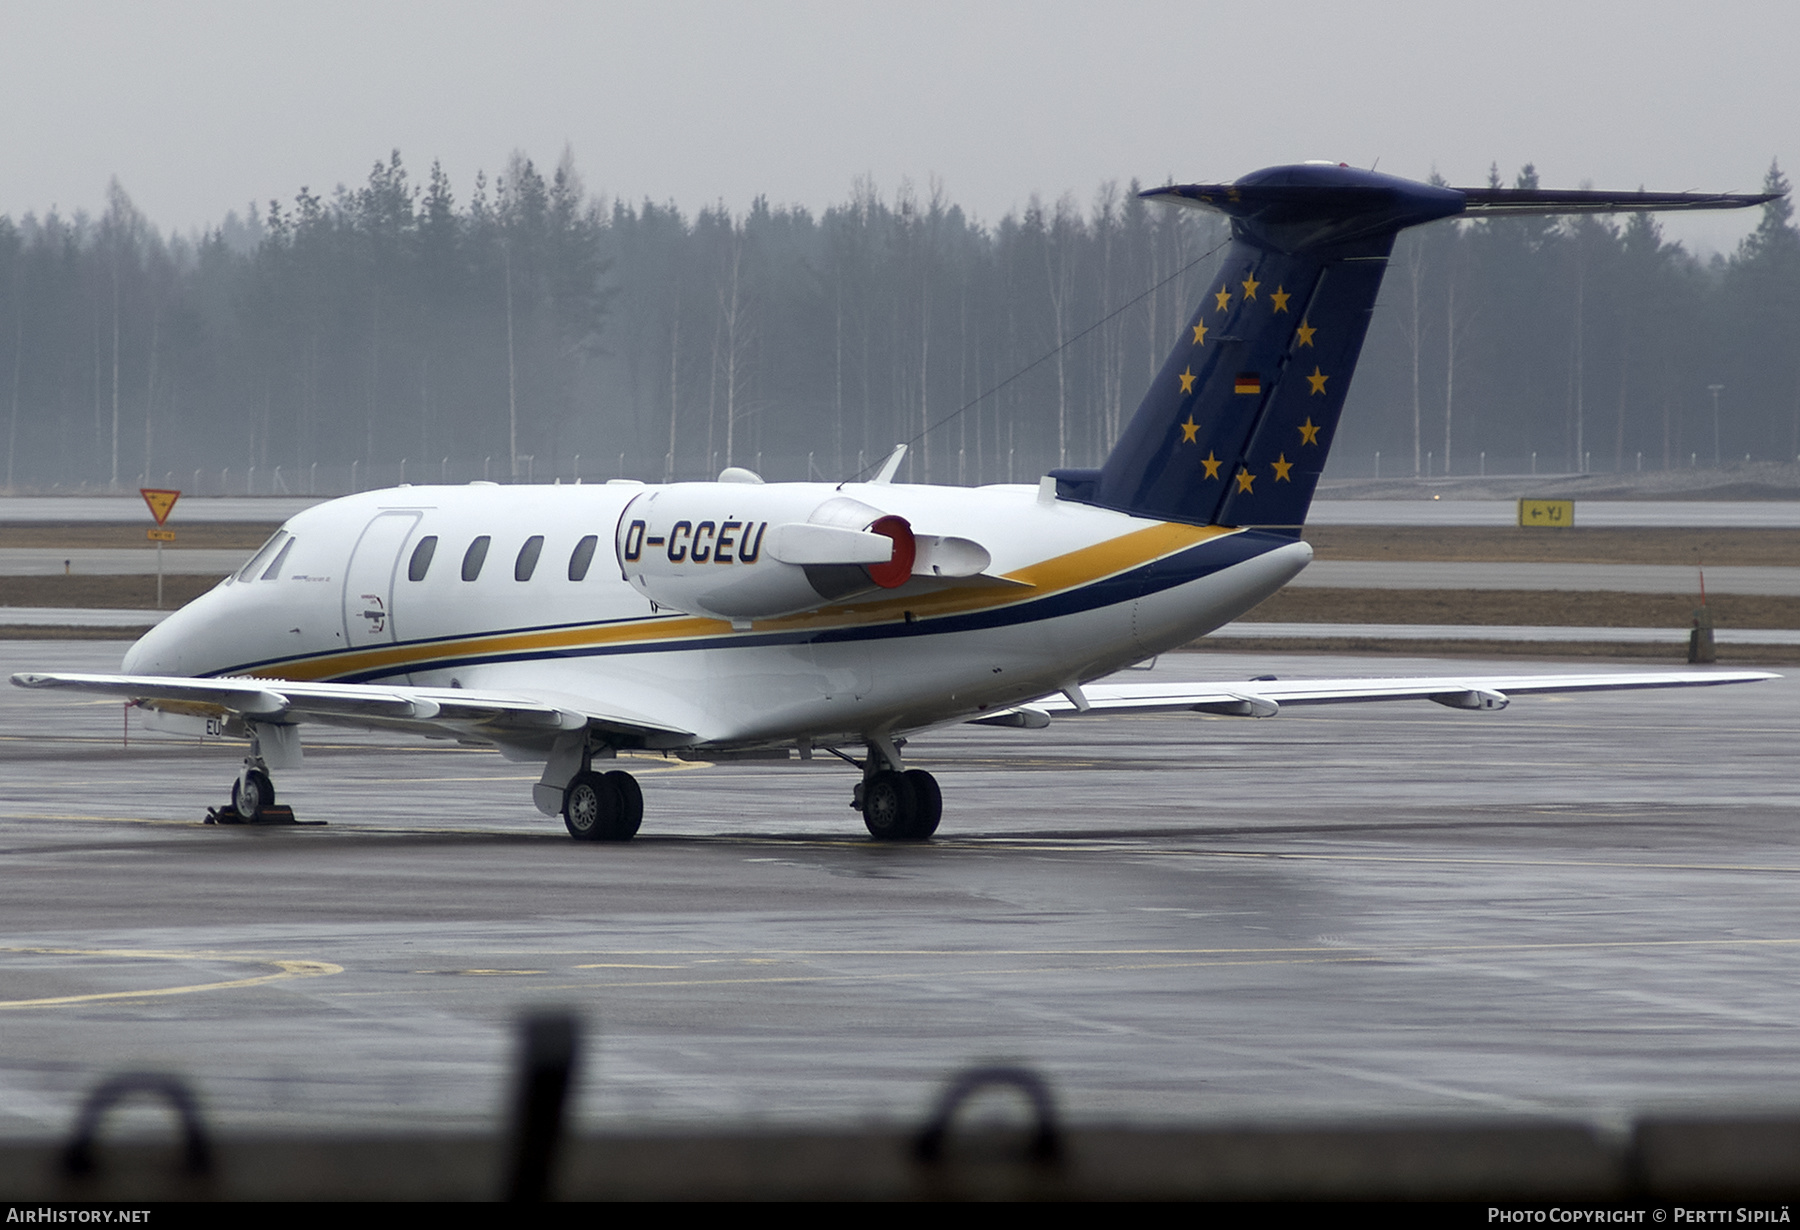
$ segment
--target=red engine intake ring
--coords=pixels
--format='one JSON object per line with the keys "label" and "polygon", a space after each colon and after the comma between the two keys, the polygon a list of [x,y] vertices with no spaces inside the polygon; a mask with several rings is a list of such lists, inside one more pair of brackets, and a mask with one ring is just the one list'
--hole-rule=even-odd
{"label": "red engine intake ring", "polygon": [[864,566],[869,577],[878,586],[889,589],[898,588],[911,577],[916,555],[916,543],[909,524],[902,516],[888,515],[879,518],[867,527],[867,532],[884,536],[894,543],[891,559],[884,563]]}

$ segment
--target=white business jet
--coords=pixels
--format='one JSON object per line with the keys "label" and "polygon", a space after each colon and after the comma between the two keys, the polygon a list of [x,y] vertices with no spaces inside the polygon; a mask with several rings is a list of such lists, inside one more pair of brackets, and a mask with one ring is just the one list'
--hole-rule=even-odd
{"label": "white business jet", "polygon": [[604,767],[623,749],[703,756],[831,752],[860,771],[852,802],[876,839],[925,839],[939,827],[939,783],[901,757],[908,736],[958,722],[1038,729],[1063,716],[1180,710],[1267,718],[1292,705],[1417,698],[1463,709],[1500,709],[1513,694],[1740,683],[1772,676],[1737,672],[1147,684],[1091,682],[1213,631],[1275,593],[1311,560],[1299,531],[1327,455],[1395,234],[1407,227],[1457,215],[1744,207],[1767,197],[1440,188],[1325,163],[1262,170],[1231,184],[1159,188],[1146,197],[1228,214],[1233,235],[1219,274],[1103,467],[1053,471],[1036,486],[934,487],[893,483],[901,449],[866,483],[765,483],[752,472],[728,468],[716,482],[659,485],[403,487],[334,500],[296,515],[243,568],[153,630],[128,651],[121,676],[23,673],[13,683],[124,696],[165,724],[249,739],[249,750],[221,818],[254,822],[276,809],[272,772],[301,761],[300,726],[313,722],[454,738],[544,766],[533,799],[579,840],[625,840],[638,832],[644,797],[630,773]]}

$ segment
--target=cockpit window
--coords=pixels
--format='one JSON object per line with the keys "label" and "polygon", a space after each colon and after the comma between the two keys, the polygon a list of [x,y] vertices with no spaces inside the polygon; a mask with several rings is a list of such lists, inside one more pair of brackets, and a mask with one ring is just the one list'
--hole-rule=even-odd
{"label": "cockpit window", "polygon": [[543,535],[535,535],[528,538],[521,548],[515,562],[514,576],[516,581],[524,582],[530,579],[538,562],[544,542]]}
{"label": "cockpit window", "polygon": [[568,571],[569,580],[577,582],[583,581],[590,568],[597,545],[598,540],[596,535],[586,535],[578,542],[571,556]]}
{"label": "cockpit window", "polygon": [[260,580],[266,581],[278,578],[297,540],[290,536],[274,559],[260,575]]}
{"label": "cockpit window", "polygon": [[408,564],[408,580],[414,582],[423,581],[432,561],[437,543],[437,536],[424,536],[417,544]]}
{"label": "cockpit window", "polygon": [[279,530],[266,542],[237,575],[238,581],[248,581],[260,574],[269,563],[284,541],[288,536],[286,530]]}
{"label": "cockpit window", "polygon": [[487,555],[491,540],[490,536],[482,535],[473,540],[465,553],[461,569],[461,578],[466,582],[474,581],[479,576]]}

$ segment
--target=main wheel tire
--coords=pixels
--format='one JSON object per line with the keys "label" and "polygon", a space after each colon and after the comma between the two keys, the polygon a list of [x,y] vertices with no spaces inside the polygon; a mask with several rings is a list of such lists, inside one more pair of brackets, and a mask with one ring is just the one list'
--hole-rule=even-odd
{"label": "main wheel tire", "polygon": [[876,840],[903,840],[909,838],[918,812],[917,790],[908,775],[891,771],[880,771],[865,783],[862,808],[865,826]]}
{"label": "main wheel tire", "polygon": [[942,814],[942,797],[940,788],[934,776],[926,771],[914,769],[906,771],[904,776],[913,785],[917,807],[908,837],[921,840],[931,837],[938,828]]}
{"label": "main wheel tire", "polygon": [[590,772],[577,773],[565,789],[562,812],[567,832],[577,840],[596,841],[615,840],[624,806],[617,786],[602,775]]}
{"label": "main wheel tire", "polygon": [[629,840],[638,832],[643,816],[643,795],[639,784],[631,774],[618,770],[611,770],[604,775],[606,781],[612,784],[618,793],[621,803],[619,819],[616,828],[615,840]]}
{"label": "main wheel tire", "polygon": [[234,782],[232,790],[232,806],[245,821],[257,821],[264,809],[272,806],[275,800],[275,792],[272,781],[266,772],[251,768]]}

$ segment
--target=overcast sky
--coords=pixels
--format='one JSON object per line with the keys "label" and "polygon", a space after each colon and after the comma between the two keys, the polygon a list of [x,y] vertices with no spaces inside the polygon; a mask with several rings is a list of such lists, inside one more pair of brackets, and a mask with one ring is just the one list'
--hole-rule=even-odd
{"label": "overcast sky", "polygon": [[[548,166],[569,146],[590,190],[637,199],[745,207],[756,194],[817,210],[846,198],[860,175],[888,194],[905,178],[924,190],[935,176],[950,199],[991,222],[1036,194],[1089,199],[1102,181],[1227,180],[1264,165],[1324,157],[1420,178],[1435,168],[1455,184],[1483,183],[1493,161],[1507,178],[1534,161],[1547,187],[1755,190],[1773,158],[1800,163],[1800,3],[1786,2],[1422,2],[1040,3],[774,3],[406,3],[0,0],[0,212],[99,210],[112,175],[158,226],[188,230],[216,223],[228,209],[365,179],[371,163],[397,147],[418,181],[439,158],[465,202],[476,170],[498,171],[515,149]],[[1755,217],[1668,222],[1669,234],[1727,249]]]}

